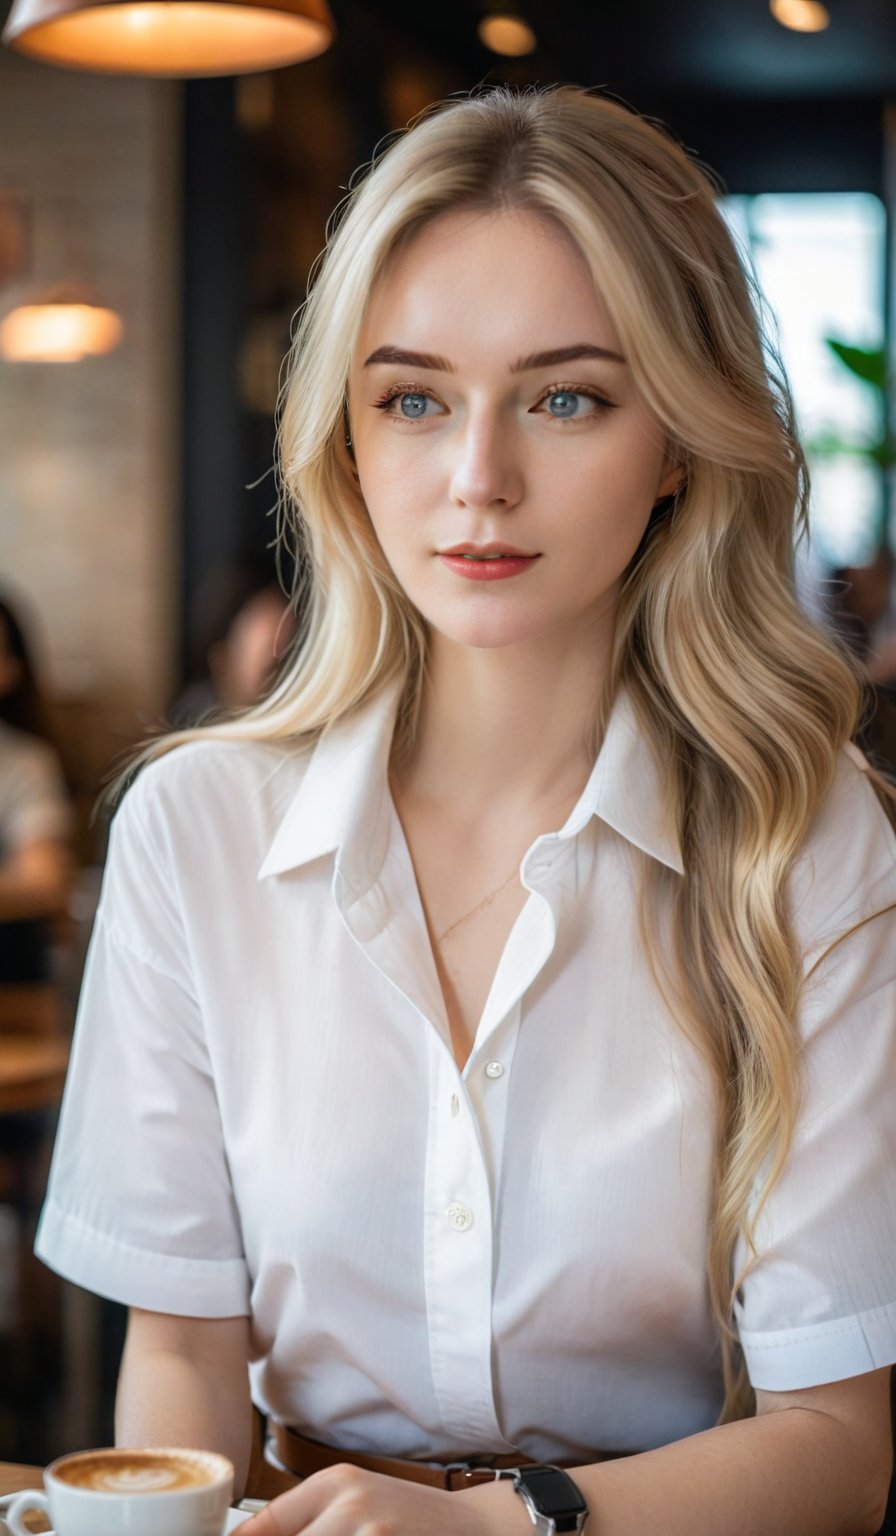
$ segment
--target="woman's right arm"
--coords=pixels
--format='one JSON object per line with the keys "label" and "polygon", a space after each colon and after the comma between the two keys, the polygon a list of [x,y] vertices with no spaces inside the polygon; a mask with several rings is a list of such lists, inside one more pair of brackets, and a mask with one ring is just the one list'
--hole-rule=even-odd
{"label": "woman's right arm", "polygon": [[229,1457],[235,1468],[235,1498],[242,1497],[249,1466],[252,1429],[252,1410],[248,1374],[249,1320],[244,1316],[213,1319],[170,1315],[132,1308],[129,1313],[128,1329],[118,1383],[115,1414],[115,1441],[118,1446],[181,1446],[218,1451]]}

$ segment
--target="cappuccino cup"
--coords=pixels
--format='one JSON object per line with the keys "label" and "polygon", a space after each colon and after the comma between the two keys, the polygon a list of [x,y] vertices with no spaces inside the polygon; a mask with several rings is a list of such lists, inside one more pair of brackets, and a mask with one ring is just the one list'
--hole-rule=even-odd
{"label": "cappuccino cup", "polygon": [[22,1516],[36,1509],[46,1514],[58,1536],[221,1536],[233,1494],[234,1470],[231,1461],[217,1453],[181,1448],[143,1449],[111,1448],[72,1453],[56,1460],[44,1471],[45,1492],[30,1489],[15,1497],[4,1516],[12,1536],[31,1536]]}

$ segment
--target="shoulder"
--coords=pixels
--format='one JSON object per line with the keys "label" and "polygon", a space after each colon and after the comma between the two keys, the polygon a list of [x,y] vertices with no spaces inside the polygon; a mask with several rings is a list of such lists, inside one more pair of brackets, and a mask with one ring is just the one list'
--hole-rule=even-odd
{"label": "shoulder", "polygon": [[850,745],[840,753],[834,780],[812,823],[802,851],[792,871],[790,886],[791,911],[798,939],[809,963],[851,928],[896,905],[896,833],[868,777],[868,763],[858,749]]}
{"label": "shoulder", "polygon": [[314,746],[314,741],[255,742],[209,736],[178,745],[145,765],[128,788],[116,812],[114,826],[117,837],[137,836],[157,848],[165,845],[186,850],[212,838],[219,844],[246,841],[262,846],[274,833],[304,777]]}

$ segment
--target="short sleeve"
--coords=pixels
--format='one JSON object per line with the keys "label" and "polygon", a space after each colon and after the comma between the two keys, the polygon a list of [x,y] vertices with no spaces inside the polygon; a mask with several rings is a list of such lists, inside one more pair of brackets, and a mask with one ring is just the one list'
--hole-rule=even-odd
{"label": "short sleeve", "polygon": [[4,853],[8,854],[37,839],[66,837],[71,830],[72,816],[59,762],[52,748],[40,740],[15,733],[12,742],[6,741],[0,758],[0,840]]}
{"label": "short sleeve", "polygon": [[248,1278],[211,1066],[181,917],[160,844],[150,824],[152,767],[128,793],[113,824],[100,904],[86,963],[73,1046],[46,1198],[35,1245],[39,1258],[73,1282],[126,1305],[177,1314],[213,1317],[248,1314]]}
{"label": "short sleeve", "polygon": [[[752,1385],[768,1391],[796,1390],[850,1377],[896,1362],[896,866],[893,833],[868,786],[851,783],[850,798],[841,797],[839,821],[809,862],[815,892],[803,896],[802,927],[816,932],[805,948],[807,963],[799,1020],[803,1051],[803,1101],[790,1158],[759,1217],[757,1231],[758,1262],[746,1278],[735,1315]],[[831,893],[824,918],[816,922],[812,909],[823,910],[825,892]],[[836,865],[848,873],[838,892]],[[743,1244],[735,1257],[738,1267],[746,1257]]]}

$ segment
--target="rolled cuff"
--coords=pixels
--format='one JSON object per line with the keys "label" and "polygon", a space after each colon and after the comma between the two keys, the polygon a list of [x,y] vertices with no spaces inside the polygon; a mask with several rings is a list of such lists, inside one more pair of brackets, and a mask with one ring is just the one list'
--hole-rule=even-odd
{"label": "rolled cuff", "polygon": [[896,1302],[874,1310],[802,1328],[758,1333],[740,1332],[739,1336],[752,1385],[758,1390],[785,1391],[813,1387],[856,1376],[896,1363]]}
{"label": "rolled cuff", "polygon": [[198,1260],[135,1248],[85,1224],[51,1199],[44,1205],[37,1232],[35,1252],[42,1262],[68,1280],[106,1298],[128,1306],[176,1315],[215,1318],[250,1314],[250,1281],[245,1259]]}

